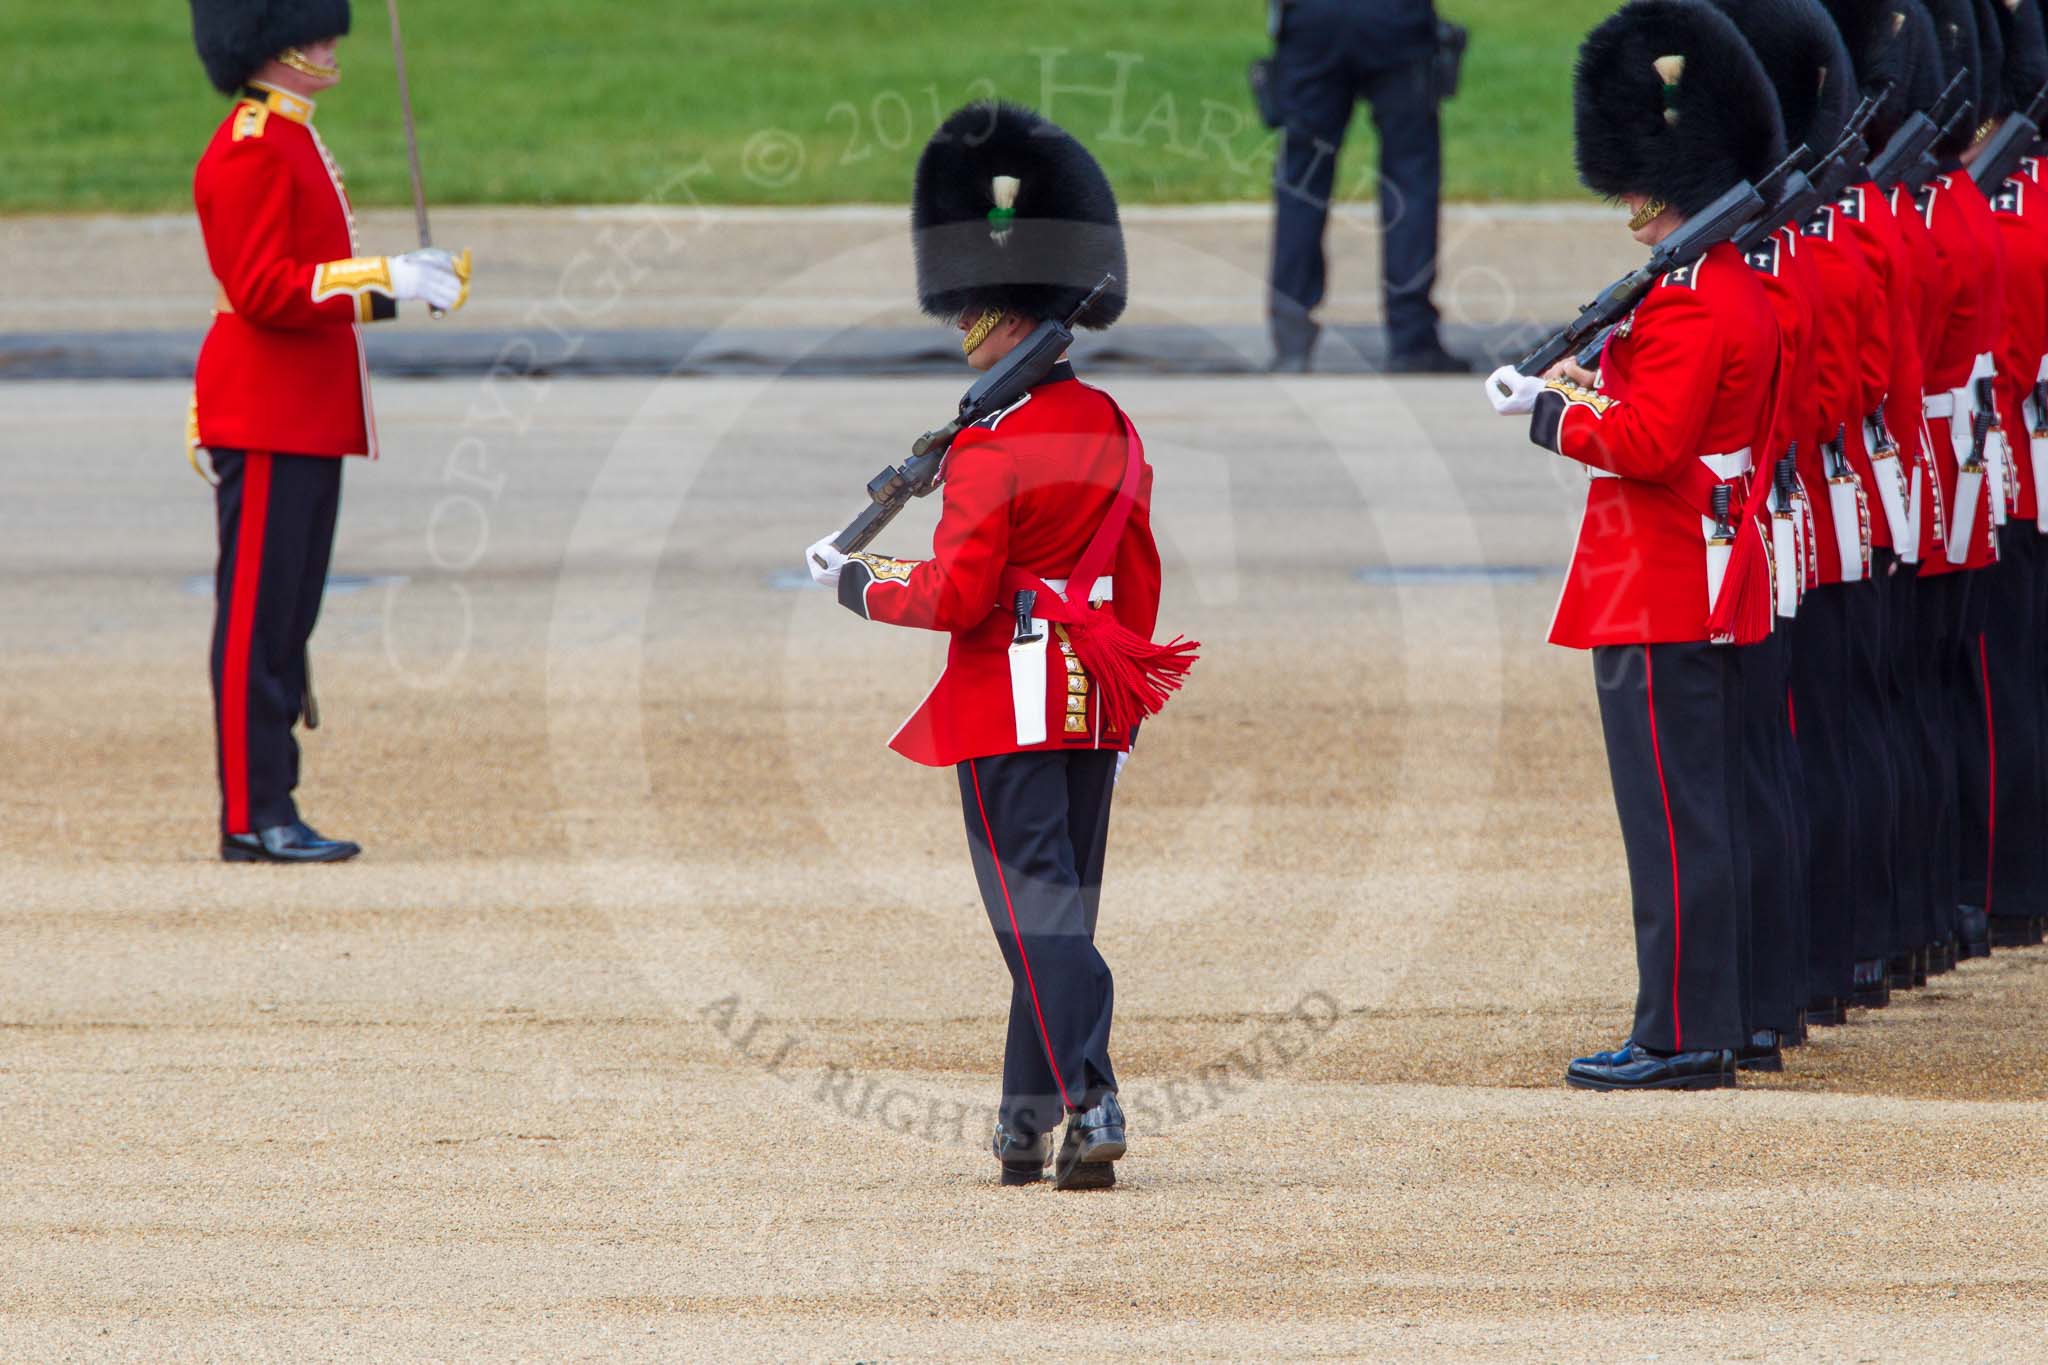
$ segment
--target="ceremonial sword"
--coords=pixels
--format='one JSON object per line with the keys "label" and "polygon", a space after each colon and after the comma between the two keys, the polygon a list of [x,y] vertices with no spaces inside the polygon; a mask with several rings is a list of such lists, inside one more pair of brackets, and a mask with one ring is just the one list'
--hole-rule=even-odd
{"label": "ceremonial sword", "polygon": [[[432,246],[415,123],[409,91],[409,85],[401,32],[397,0],[386,0],[393,51],[397,86],[407,147],[411,186],[419,244],[424,249]],[[447,315],[443,309],[430,305],[430,315],[437,320]]]}

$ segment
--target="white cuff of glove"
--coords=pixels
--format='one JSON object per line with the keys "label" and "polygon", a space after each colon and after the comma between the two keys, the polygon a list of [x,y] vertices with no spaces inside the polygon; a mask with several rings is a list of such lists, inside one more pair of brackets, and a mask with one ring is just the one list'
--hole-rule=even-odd
{"label": "white cuff of glove", "polygon": [[465,287],[451,254],[439,248],[424,248],[388,258],[388,266],[394,297],[400,300],[419,300],[444,311],[456,307],[462,299]]}
{"label": "white cuff of glove", "polygon": [[820,586],[830,589],[837,587],[843,569],[849,558],[834,546],[832,537],[827,536],[809,547],[805,553],[805,565],[814,581]]}
{"label": "white cuff of glove", "polygon": [[1502,366],[1491,374],[1485,382],[1486,393],[1496,412],[1501,415],[1523,415],[1533,412],[1537,398],[1547,386],[1545,379],[1524,375],[1512,366]]}

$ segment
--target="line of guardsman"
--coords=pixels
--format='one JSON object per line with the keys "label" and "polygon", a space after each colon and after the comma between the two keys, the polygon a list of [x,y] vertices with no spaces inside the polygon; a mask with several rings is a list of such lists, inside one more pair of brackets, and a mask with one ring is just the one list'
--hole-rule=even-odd
{"label": "line of guardsman", "polygon": [[1530,415],[1533,441],[1589,467],[1587,509],[1551,640],[1591,651],[1632,889],[1640,983],[1634,1026],[1622,1047],[1573,1060],[1567,1081],[1589,1089],[1702,1088],[1733,1084],[1740,1069],[1779,1070],[1811,1026],[1835,1024],[1993,949],[2040,944],[2048,904],[2048,239],[2048,185],[2038,124],[2048,91],[2042,0],[1634,0],[1588,35],[1575,72],[1575,147],[1582,180],[1631,209],[1630,230],[1656,254],[1548,345],[1486,383],[1497,411]]}

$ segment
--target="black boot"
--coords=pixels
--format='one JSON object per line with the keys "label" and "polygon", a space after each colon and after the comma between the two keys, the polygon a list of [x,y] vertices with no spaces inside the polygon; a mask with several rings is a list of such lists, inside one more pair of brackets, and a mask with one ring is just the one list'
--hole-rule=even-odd
{"label": "black boot", "polygon": [[1993,915],[1989,919],[1989,937],[1992,948],[2020,948],[2041,945],[2044,940],[2044,920],[2038,917]]}
{"label": "black boot", "polygon": [[1858,1007],[1874,1009],[1885,1008],[1890,1002],[1890,982],[1886,961],[1881,958],[1856,961],[1853,965],[1850,1004]]}
{"label": "black boot", "polygon": [[222,836],[221,855],[223,861],[234,863],[264,862],[293,864],[339,862],[352,858],[362,851],[355,842],[327,839],[301,821],[288,825],[270,827],[250,834],[228,834]]}
{"label": "black boot", "polygon": [[1115,1184],[1114,1162],[1126,1154],[1127,1144],[1124,1115],[1113,1092],[1106,1094],[1094,1107],[1070,1115],[1055,1165],[1055,1188],[1063,1190],[1105,1188]]}
{"label": "black boot", "polygon": [[1659,1056],[1631,1043],[1618,1051],[1576,1059],[1567,1066],[1567,1084],[1575,1088],[1603,1091],[1722,1088],[1736,1085],[1736,1054],[1730,1050],[1698,1051]]}
{"label": "black boot", "polygon": [[1964,960],[1990,956],[1992,949],[1989,922],[1985,907],[1965,904],[1959,907],[1959,928],[1958,957]]}
{"label": "black boot", "polygon": [[1842,998],[1834,996],[1822,996],[1810,1001],[1805,1012],[1805,1019],[1809,1028],[1840,1026],[1846,1022],[1846,1007]]}
{"label": "black boot", "polygon": [[1735,1066],[1741,1070],[1768,1072],[1782,1072],[1784,1068],[1781,1046],[1781,1034],[1765,1028],[1752,1034],[1748,1044],[1735,1053]]}
{"label": "black boot", "polygon": [[992,1141],[992,1151],[1001,1166],[1000,1183],[1005,1186],[1027,1185],[1040,1181],[1052,1154],[1051,1134],[1028,1135],[1014,1132],[999,1122]]}

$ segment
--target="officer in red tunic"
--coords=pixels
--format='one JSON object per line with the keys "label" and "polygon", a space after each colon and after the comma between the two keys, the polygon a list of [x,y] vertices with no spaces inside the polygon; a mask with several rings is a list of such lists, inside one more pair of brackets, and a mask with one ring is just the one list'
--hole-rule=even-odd
{"label": "officer in red tunic", "polygon": [[[2040,185],[2035,161],[1996,186],[1988,186],[2007,264],[2002,325],[1997,353],[1998,395],[2012,478],[2006,524],[1998,530],[1999,562],[1979,575],[1972,594],[1982,604],[1976,640],[1964,642],[1970,689],[1980,704],[1965,708],[1962,744],[1964,834],[1959,929],[1967,955],[2040,941],[2040,919],[2048,913],[2048,804],[2044,804],[2043,695],[2043,606],[2040,501],[2035,445],[2048,463],[2048,440],[2033,435],[2048,425],[2041,385],[2048,372],[2048,191]],[[2005,62],[1987,83],[1992,115],[1987,134],[2048,84],[2048,45],[2041,11],[2031,0],[1991,6]],[[1964,155],[1970,165],[1985,145],[1981,142]]]}
{"label": "officer in red tunic", "polygon": [[[1555,644],[1591,650],[1634,903],[1639,988],[1633,1029],[1623,1047],[1572,1061],[1566,1081],[1590,1089],[1708,1088],[1735,1084],[1735,1056],[1749,1039],[1742,998],[1745,901],[1741,662],[1736,648],[1715,639],[1708,620],[1723,589],[1755,453],[1771,439],[1780,361],[1779,330],[1757,275],[1729,243],[1656,284],[1605,346],[1597,389],[1498,370],[1486,387],[1498,411],[1530,414],[1533,441],[1587,466],[1591,476],[1586,513],[1550,637]],[[1729,20],[1710,7],[1681,0],[1636,0],[1596,28],[1581,49],[1575,80],[1575,138],[1580,176],[1591,189],[1629,204],[1638,241],[1657,242],[1739,180],[1762,178],[1785,152],[1776,101],[1766,74]],[[1768,594],[1748,591],[1763,607],[1720,618],[1751,641],[1768,631]]]}
{"label": "officer in red tunic", "polygon": [[[1158,701],[1137,673],[1178,675],[1187,656],[1172,656],[1162,671],[1151,639],[1160,597],[1160,563],[1149,521],[1152,475],[1134,426],[1108,394],[1080,381],[1064,360],[1018,404],[959,435],[943,465],[943,510],[927,560],[839,554],[826,539],[806,553],[811,573],[862,619],[948,633],[945,671],[890,744],[914,762],[956,768],[975,877],[1013,981],[999,1126],[993,1143],[1005,1184],[1038,1181],[1052,1155],[1052,1130],[1066,1121],[1054,1178],[1061,1189],[1109,1185],[1127,1140],[1110,1051],[1112,973],[1093,943],[1114,784],[1140,720]],[[1106,328],[1123,312],[1127,272],[1115,198],[1101,167],[1070,134],[1017,106],[977,104],[958,111],[936,133],[917,165],[913,221],[920,304],[928,314],[957,322],[970,366],[988,369],[1045,319],[1066,319],[1106,274],[1118,281],[1078,322]]]}
{"label": "officer in red tunic", "polygon": [[321,605],[340,494],[342,456],[376,454],[376,433],[358,324],[393,318],[402,299],[452,311],[467,297],[468,256],[427,249],[389,257],[361,257],[339,168],[314,128],[315,95],[339,81],[334,45],[351,27],[348,0],[192,0],[195,43],[209,78],[234,104],[206,147],[195,172],[194,197],[216,286],[215,317],[198,359],[189,443],[209,453],[215,477],[219,546],[212,652],[223,859],[232,862],[329,862],[353,857],[359,845],[323,837],[301,820],[293,798],[300,766],[293,730],[309,699],[304,653]]}

